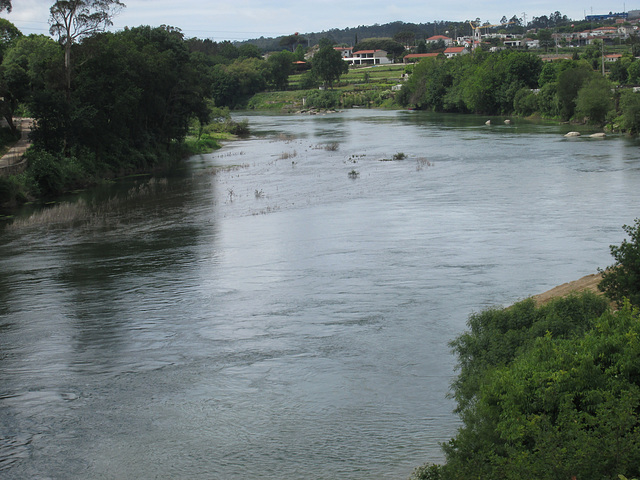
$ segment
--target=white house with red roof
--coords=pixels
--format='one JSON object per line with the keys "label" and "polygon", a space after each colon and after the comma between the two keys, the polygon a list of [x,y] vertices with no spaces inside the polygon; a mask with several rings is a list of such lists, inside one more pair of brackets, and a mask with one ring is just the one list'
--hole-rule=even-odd
{"label": "white house with red roof", "polygon": [[444,54],[447,58],[452,58],[452,57],[468,53],[468,50],[463,46],[458,46],[454,47],[449,47],[445,49]]}
{"label": "white house with red roof", "polygon": [[450,46],[454,44],[454,42],[452,38],[441,35],[437,35],[430,37],[425,40],[425,43],[429,44],[430,43],[435,43],[441,40],[442,41],[444,42],[445,46]]}

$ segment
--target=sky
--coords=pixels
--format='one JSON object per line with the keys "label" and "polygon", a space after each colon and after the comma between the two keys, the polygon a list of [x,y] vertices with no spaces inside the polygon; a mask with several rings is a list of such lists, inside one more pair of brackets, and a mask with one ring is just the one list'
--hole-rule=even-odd
{"label": "sky", "polygon": [[[167,25],[180,28],[186,37],[209,38],[216,41],[239,41],[254,38],[319,32],[363,25],[383,24],[396,21],[423,23],[445,20],[462,21],[479,18],[484,22],[498,23],[503,15],[510,19],[513,15],[530,20],[536,16],[548,15],[558,10],[564,15],[575,20],[583,19],[585,14],[602,14],[640,8],[640,0],[637,5],[631,3],[595,1],[586,3],[570,0],[562,2],[547,0],[527,0],[520,2],[497,2],[488,0],[435,2],[408,0],[398,3],[387,0],[351,0],[347,1],[323,0],[319,1],[281,0],[276,1],[254,0],[209,1],[203,0],[122,0],[127,6],[113,19],[114,25],[109,29],[114,31],[142,25],[156,26]],[[0,16],[15,24],[24,34],[48,34],[49,9],[54,0],[13,0],[13,11],[8,14],[4,11]]]}

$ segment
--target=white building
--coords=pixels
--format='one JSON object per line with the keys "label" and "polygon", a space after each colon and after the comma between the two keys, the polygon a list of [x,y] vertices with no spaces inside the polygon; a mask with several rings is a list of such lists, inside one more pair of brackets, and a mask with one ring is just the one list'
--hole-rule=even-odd
{"label": "white building", "polygon": [[343,59],[352,65],[372,65],[389,64],[393,62],[387,57],[387,51],[379,49],[377,50],[362,50],[353,52],[352,57],[343,57]]}

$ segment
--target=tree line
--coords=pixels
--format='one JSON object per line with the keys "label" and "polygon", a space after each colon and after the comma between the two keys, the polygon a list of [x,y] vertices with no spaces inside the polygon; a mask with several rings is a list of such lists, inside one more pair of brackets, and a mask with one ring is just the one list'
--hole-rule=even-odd
{"label": "tree line", "polygon": [[[266,60],[256,46],[248,44],[237,47],[229,42],[218,42],[185,37],[178,28],[140,26],[116,32],[104,31],[116,9],[125,7],[120,1],[90,0],[56,1],[51,8],[51,32],[58,40],[42,35],[24,35],[9,21],[0,18],[0,112],[13,132],[18,133],[12,119],[16,116],[29,116],[35,119],[31,147],[28,152],[29,167],[25,175],[0,180],[0,203],[35,197],[52,196],[90,184],[103,178],[157,168],[186,153],[184,140],[192,129],[202,134],[202,126],[213,120],[229,116],[220,114],[220,108],[237,106],[259,91],[286,89],[296,61],[304,58],[304,49],[273,53]],[[326,45],[318,51],[313,77],[314,85],[324,81],[330,85],[347,68],[337,51]]]}
{"label": "tree line", "polygon": [[543,62],[538,55],[523,51],[508,50],[498,53],[478,52],[449,59],[439,58],[424,59],[413,67],[412,74],[402,89],[397,99],[401,105],[436,111],[484,114],[489,115],[514,115],[528,116],[536,114],[549,118],[584,121],[600,125],[607,123],[615,128],[633,133],[640,131],[640,96],[624,86],[640,83],[640,62],[630,55],[612,65],[608,77],[603,76],[600,70],[602,59],[599,46],[594,45],[587,48],[581,56],[575,55],[573,59],[548,62]]}

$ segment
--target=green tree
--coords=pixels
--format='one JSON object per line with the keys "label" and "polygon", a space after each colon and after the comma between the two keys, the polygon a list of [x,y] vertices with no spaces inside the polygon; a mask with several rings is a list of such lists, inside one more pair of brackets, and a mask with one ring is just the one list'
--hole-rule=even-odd
{"label": "green tree", "polygon": [[609,67],[609,79],[622,85],[626,84],[628,77],[628,70],[629,66],[634,62],[634,58],[630,56],[624,56],[619,60],[612,63]]}
{"label": "green tree", "polygon": [[0,12],[4,10],[5,10],[10,13],[12,9],[12,5],[11,0],[0,0]]}
{"label": "green tree", "polygon": [[601,40],[594,40],[594,42],[586,47],[583,54],[582,53],[581,58],[587,61],[592,68],[592,69],[597,70],[601,69],[602,55],[602,49],[603,45]]}
{"label": "green tree", "polygon": [[294,52],[294,55],[295,61],[305,61],[305,56],[307,49],[301,45],[299,44],[296,48]]}
{"label": "green tree", "polygon": [[393,40],[406,46],[412,46],[415,42],[416,33],[410,30],[403,30],[398,32],[393,36]]}
{"label": "green tree", "polygon": [[538,32],[538,37],[540,48],[543,48],[546,53],[552,47],[556,46],[552,37],[552,31],[545,29],[543,29]]}
{"label": "green tree", "polygon": [[50,33],[56,36],[64,47],[65,55],[65,74],[67,90],[71,91],[71,49],[73,44],[83,38],[102,31],[108,26],[112,25],[112,17],[125,5],[118,0],[57,0],[50,9]]}
{"label": "green tree", "polygon": [[307,40],[296,32],[295,34],[282,37],[279,42],[279,45],[283,47],[287,47],[291,52],[295,51],[296,47],[301,44],[307,42]]}
{"label": "green tree", "polygon": [[269,55],[267,62],[269,73],[269,83],[271,87],[277,90],[286,90],[288,84],[289,76],[294,70],[295,54],[287,50]]}
{"label": "green tree", "polygon": [[21,35],[5,52],[0,69],[0,94],[3,99],[0,103],[2,113],[12,130],[16,131],[12,120],[15,111],[21,103],[29,104],[32,100],[34,94],[55,88],[58,84],[56,74],[60,68],[62,60],[59,47],[52,39],[43,35],[31,35],[26,37]]}
{"label": "green tree", "polygon": [[246,43],[238,47],[238,54],[240,58],[262,58],[262,53],[259,47],[251,43]]}
{"label": "green tree", "polygon": [[555,82],[557,79],[558,70],[557,68],[558,64],[555,62],[545,62],[541,69],[540,74],[538,80],[539,86],[541,87],[551,82]]}
{"label": "green tree", "polygon": [[602,274],[602,280],[598,287],[602,291],[612,300],[616,302],[619,306],[623,304],[625,298],[629,300],[632,305],[640,306],[640,218],[637,218],[634,225],[624,225],[623,228],[629,237],[629,242],[625,239],[619,246],[611,245],[610,248],[611,253],[615,260],[615,263],[604,271],[600,270]]}
{"label": "green tree", "polygon": [[640,84],[640,61],[635,60],[629,65],[627,69],[628,76],[627,80],[627,84],[636,85]]}
{"label": "green tree", "polygon": [[560,112],[563,119],[567,120],[574,116],[575,108],[575,101],[579,90],[588,79],[592,78],[596,74],[588,66],[580,65],[579,66],[565,70],[559,74],[557,85],[557,93],[560,106]]}
{"label": "green tree", "polygon": [[621,125],[624,130],[632,134],[636,134],[640,133],[640,95],[637,93],[630,90],[627,90],[622,92],[620,100],[620,108],[622,120]]}
{"label": "green tree", "polygon": [[511,479],[532,478],[550,480],[561,478],[617,478],[618,474],[637,476],[640,471],[640,438],[637,434],[640,424],[640,313],[627,305],[617,313],[609,312],[605,300],[592,293],[556,300],[537,308],[530,299],[503,310],[494,309],[472,316],[469,323],[470,331],[457,338],[452,345],[459,358],[459,374],[453,386],[462,423],[457,436],[444,446],[448,463],[436,472],[444,479],[492,478]]}
{"label": "green tree", "polygon": [[588,118],[589,122],[602,125],[605,121],[607,114],[611,109],[613,105],[612,92],[612,86],[610,81],[604,77],[599,76],[595,76],[586,80],[579,90],[576,99],[576,116]]}
{"label": "green tree", "polygon": [[6,19],[0,18],[0,61],[6,49],[19,38],[23,35],[21,31],[13,24]]}
{"label": "green tree", "polygon": [[537,101],[538,111],[544,116],[554,118],[560,115],[560,104],[557,92],[557,82],[552,82],[544,85],[539,91],[537,97]]}
{"label": "green tree", "polygon": [[341,54],[330,46],[322,46],[312,59],[312,70],[313,74],[331,88],[334,82],[338,81],[341,75],[348,73],[348,65],[342,58]]}
{"label": "green tree", "polygon": [[530,89],[526,88],[521,88],[516,94],[514,98],[514,112],[519,115],[526,116],[532,115],[534,113],[538,110],[538,104],[537,100],[538,96]]}

